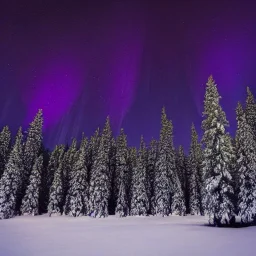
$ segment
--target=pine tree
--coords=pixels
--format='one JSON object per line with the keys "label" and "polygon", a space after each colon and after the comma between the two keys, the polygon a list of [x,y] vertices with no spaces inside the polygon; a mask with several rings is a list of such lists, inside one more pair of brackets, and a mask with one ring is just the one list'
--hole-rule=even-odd
{"label": "pine tree", "polygon": [[109,161],[111,141],[111,131],[110,127],[109,118],[107,118],[100,141],[99,148],[92,167],[90,184],[90,188],[89,192],[90,196],[89,203],[89,215],[92,217],[107,217],[109,213],[108,212],[108,205],[110,197],[111,175],[110,176]]}
{"label": "pine tree", "polygon": [[6,163],[7,163],[11,148],[11,133],[8,126],[5,126],[1,132],[0,135],[0,178],[1,178],[5,168]]}
{"label": "pine tree", "polygon": [[173,214],[184,215],[186,210],[185,207],[184,197],[180,182],[178,176],[176,168],[175,157],[175,152],[173,144],[173,129],[172,122],[168,120],[164,108],[162,110],[162,126],[160,134],[159,150],[159,154],[156,166],[155,191],[155,196],[156,214],[163,216],[168,216],[170,212]]}
{"label": "pine tree", "polygon": [[186,214],[186,209],[184,196],[179,179],[178,178],[176,173],[176,177],[173,179],[172,184],[172,189],[171,206],[171,213],[177,215],[181,216],[185,216]]}
{"label": "pine tree", "polygon": [[54,179],[50,189],[49,197],[48,212],[49,216],[57,216],[61,215],[62,211],[64,194],[63,185],[63,171],[64,167],[62,166],[66,163],[63,161],[61,161],[58,168],[54,174]]}
{"label": "pine tree", "polygon": [[183,147],[181,145],[178,147],[178,151],[176,157],[176,167],[179,180],[181,184],[181,186],[184,196],[185,202],[186,207],[187,205],[188,199],[187,190],[186,192],[187,180],[187,172],[186,163],[186,159]]}
{"label": "pine tree", "polygon": [[25,171],[26,171],[25,175],[29,177],[29,175],[32,169],[36,159],[39,153],[42,143],[42,134],[43,118],[43,114],[41,109],[40,109],[35,117],[33,121],[29,126],[28,135],[26,139],[24,151],[24,161]]}
{"label": "pine tree", "polygon": [[155,214],[155,174],[156,162],[158,154],[157,141],[153,139],[152,139],[150,143],[150,147],[148,151],[147,158],[147,193],[149,201],[149,214]]}
{"label": "pine tree", "polygon": [[133,176],[137,166],[137,151],[136,147],[131,147],[127,149],[129,150],[128,151],[127,166],[128,166],[127,173],[127,194],[128,204],[128,208],[131,209],[132,194],[132,190]]}
{"label": "pine tree", "polygon": [[2,177],[0,181],[0,219],[4,219],[11,218],[15,215],[15,208],[17,199],[17,195],[21,186],[21,175],[23,171],[23,164],[22,153],[23,155],[22,142],[23,137],[22,134],[22,129],[20,128],[17,134],[14,146],[11,152]]}
{"label": "pine tree", "polygon": [[205,118],[202,123],[202,127],[204,131],[203,139],[202,141],[204,145],[204,157],[203,168],[205,184],[204,209],[209,217],[209,224],[218,226],[225,225],[229,225],[234,215],[234,206],[232,200],[234,193],[232,185],[231,166],[231,162],[233,161],[232,148],[232,144],[225,131],[225,127],[229,125],[224,112],[219,104],[220,97],[215,82],[210,75],[207,84],[204,103],[204,110],[203,114]]}
{"label": "pine tree", "polygon": [[113,141],[112,140],[112,131],[111,129],[109,116],[108,115],[102,132],[102,136],[104,148],[104,152],[106,156],[107,171],[108,179],[108,184],[109,196],[108,200],[110,199],[111,183],[112,176],[111,163],[111,152],[112,154],[111,149]]}
{"label": "pine tree", "polygon": [[252,128],[248,123],[244,114],[241,113],[242,109],[240,103],[237,108],[237,115],[238,127],[236,136],[237,142],[237,160],[239,168],[238,172],[239,176],[239,180],[240,190],[238,196],[238,200],[239,216],[241,216],[242,223],[247,224],[256,223],[256,145]]}
{"label": "pine tree", "polygon": [[47,169],[46,188],[45,194],[46,194],[46,203],[48,206],[49,201],[49,197],[50,189],[54,179],[54,175],[58,168],[63,157],[64,153],[65,146],[63,145],[57,145],[54,149],[50,156],[50,158],[49,163]]}
{"label": "pine tree", "polygon": [[159,149],[159,153],[158,158],[156,163],[155,184],[155,215],[168,216],[170,212],[170,205],[171,189],[169,167],[168,163],[170,152],[170,142],[172,134],[172,129],[166,115],[164,107],[162,110],[161,122],[162,120],[162,126],[160,134]]}
{"label": "pine tree", "polygon": [[47,213],[48,200],[49,194],[49,190],[47,184],[48,172],[48,168],[50,156],[50,151],[43,146],[42,145],[42,149],[41,154],[43,158],[42,170],[41,175],[41,184],[39,194],[39,214]]}
{"label": "pine tree", "polygon": [[71,145],[67,151],[65,152],[63,160],[63,203],[62,201],[63,214],[67,215],[69,214],[71,210],[70,202],[71,198],[68,195],[68,189],[69,189],[71,185],[70,183],[75,169],[74,170],[74,166],[78,158],[77,144],[77,140],[74,138],[72,141]]}
{"label": "pine tree", "polygon": [[17,209],[19,211],[24,196],[29,182],[29,177],[32,170],[34,164],[40,152],[42,144],[42,134],[43,118],[43,114],[41,109],[40,109],[31,124],[30,124],[24,148],[24,154],[23,158],[24,164],[24,172],[22,176],[22,186],[20,195],[18,196]]}
{"label": "pine tree", "polygon": [[239,214],[238,197],[240,189],[240,188],[239,175],[240,177],[239,171],[242,167],[242,162],[237,160],[240,158],[239,154],[239,149],[241,148],[240,141],[240,135],[238,132],[238,124],[240,124],[243,122],[243,118],[245,114],[245,109],[244,111],[243,107],[240,102],[238,102],[236,110],[236,114],[237,128],[235,138],[233,145],[235,147],[236,157],[235,166],[234,181],[234,187],[235,205],[235,212],[237,216]]}
{"label": "pine tree", "polygon": [[256,134],[256,106],[255,99],[249,87],[247,87],[247,92],[246,105],[245,112],[247,121],[251,128],[253,132],[255,138]]}
{"label": "pine tree", "polygon": [[127,194],[125,186],[125,177],[124,179],[123,174],[122,172],[121,180],[119,188],[119,192],[117,200],[117,204],[115,212],[116,216],[121,217],[125,217],[129,215],[128,201]]}
{"label": "pine tree", "polygon": [[41,154],[36,160],[36,161],[33,167],[29,180],[29,184],[27,188],[26,193],[22,201],[21,210],[22,215],[38,215],[39,213],[39,195],[41,180],[41,174],[43,166],[43,157]]}
{"label": "pine tree", "polygon": [[74,164],[74,165],[71,178],[70,185],[68,192],[67,197],[68,198],[70,203],[69,212],[66,213],[67,215],[75,217],[81,216],[87,214],[88,210],[88,189],[89,187],[87,179],[86,155],[87,143],[87,139],[85,138],[84,137],[80,146],[78,159]]}
{"label": "pine tree", "polygon": [[116,142],[114,138],[111,139],[111,144],[109,161],[110,179],[110,192],[109,207],[109,214],[112,215],[115,213],[116,198],[115,195],[115,182],[116,176],[115,178],[116,170]]}
{"label": "pine tree", "polygon": [[108,172],[106,154],[105,156],[104,149],[103,140],[101,140],[99,151],[92,168],[92,171],[90,183],[90,188],[89,192],[90,196],[89,201],[89,215],[92,217],[107,217],[108,215],[108,209],[109,187],[109,179]]}
{"label": "pine tree", "polygon": [[189,164],[190,172],[188,185],[189,191],[189,210],[190,214],[194,215],[198,215],[203,214],[202,203],[202,155],[201,146],[198,141],[198,137],[194,124],[192,124],[191,131],[191,142],[189,154]]}
{"label": "pine tree", "polygon": [[129,172],[127,160],[128,160],[127,137],[125,134],[123,129],[122,128],[119,137],[118,135],[117,142],[116,163],[116,172],[115,189],[116,193],[117,201],[115,212],[116,215],[120,217],[125,217],[130,214],[129,213],[128,193],[128,170]]}
{"label": "pine tree", "polygon": [[135,171],[133,177],[132,188],[132,192],[131,209],[130,214],[134,216],[143,215],[141,216],[146,216],[148,212],[149,208],[149,202],[147,194],[146,185],[147,180],[146,179],[146,147],[142,136],[141,138],[140,147],[137,166],[136,165]]}

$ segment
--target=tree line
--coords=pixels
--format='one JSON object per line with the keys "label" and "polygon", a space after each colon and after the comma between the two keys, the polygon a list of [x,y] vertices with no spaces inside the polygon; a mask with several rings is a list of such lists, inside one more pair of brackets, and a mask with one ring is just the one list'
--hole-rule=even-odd
{"label": "tree line", "polygon": [[106,217],[110,214],[114,214],[120,217],[156,215],[165,217],[171,214],[183,216],[187,214],[196,215],[207,215],[211,226],[234,226],[238,222],[242,225],[251,225],[256,223],[256,105],[254,97],[249,88],[247,88],[247,98],[244,106],[238,102],[236,111],[237,127],[235,138],[231,137],[226,128],[229,124],[220,103],[220,97],[214,78],[210,76],[206,85],[202,126],[203,136],[200,141],[194,125],[191,126],[191,140],[189,154],[185,155],[182,145],[176,150],[173,143],[173,123],[168,118],[164,107],[161,114],[161,127],[159,140],[151,140],[150,145],[146,145],[142,135],[139,149],[127,146],[127,136],[122,128],[118,137],[113,138],[109,118],[107,118],[104,128],[96,130],[93,136],[88,138],[83,134],[81,141],[73,139],[71,145],[57,145],[52,152],[45,149],[43,143],[42,129],[43,125],[43,113],[40,109],[25,134],[20,127],[13,144],[8,126],[4,127],[0,134],[0,219],[12,218],[17,215],[36,215],[46,213],[50,216],[66,215],[75,217],[87,215],[95,218]]}

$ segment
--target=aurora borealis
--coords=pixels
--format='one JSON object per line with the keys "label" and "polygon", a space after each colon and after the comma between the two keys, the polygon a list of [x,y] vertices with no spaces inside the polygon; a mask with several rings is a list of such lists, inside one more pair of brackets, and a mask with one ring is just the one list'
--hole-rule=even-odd
{"label": "aurora borealis", "polygon": [[231,132],[235,131],[235,107],[238,100],[244,100],[247,85],[255,92],[256,74],[254,70],[256,62],[256,51],[254,46],[256,42],[256,20],[252,1],[244,2],[234,1],[231,7],[229,1],[209,3],[205,1],[180,1],[176,3],[165,1],[112,1],[101,1],[77,3],[72,1],[4,1],[1,11],[0,30],[0,125],[10,124],[12,131],[16,131],[19,125],[27,126],[39,108],[43,108],[45,120],[44,135],[46,144],[50,147],[57,143],[64,143],[72,137],[80,136],[83,131],[90,136],[99,125],[101,128],[109,114],[115,135],[122,126],[128,135],[129,144],[138,146],[140,134],[143,134],[147,142],[153,137],[158,138],[159,134],[161,107],[165,106],[169,118],[173,120],[174,126],[175,144],[189,145],[191,122],[195,123],[196,127],[200,129],[205,84],[209,75],[213,74],[223,99],[222,104],[231,125]]}

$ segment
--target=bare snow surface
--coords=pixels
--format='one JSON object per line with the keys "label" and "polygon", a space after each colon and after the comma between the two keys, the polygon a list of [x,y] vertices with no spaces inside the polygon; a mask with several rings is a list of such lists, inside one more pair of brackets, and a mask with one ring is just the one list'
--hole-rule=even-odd
{"label": "bare snow surface", "polygon": [[74,218],[68,217],[50,217],[45,215],[33,217],[25,216],[0,221],[0,255],[3,256],[138,256],[169,256],[173,255],[177,256],[190,255],[201,256],[214,256],[218,255],[231,256],[248,256],[255,255],[256,233],[256,227],[234,229],[224,228],[215,228],[204,226],[206,222],[205,217],[188,216],[184,217],[172,216],[164,218],[158,217],[129,217],[120,219],[114,216],[103,219],[94,219],[87,217]]}

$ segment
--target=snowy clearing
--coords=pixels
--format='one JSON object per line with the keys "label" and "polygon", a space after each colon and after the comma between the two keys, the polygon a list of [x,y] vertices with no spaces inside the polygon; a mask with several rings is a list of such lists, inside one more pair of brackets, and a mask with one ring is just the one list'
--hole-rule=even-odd
{"label": "snowy clearing", "polygon": [[211,256],[221,255],[230,256],[245,256],[254,255],[255,251],[256,235],[256,227],[241,228],[237,229],[227,228],[215,228],[204,226],[206,222],[205,217],[188,216],[184,217],[172,216],[164,218],[158,217],[129,217],[120,219],[113,216],[103,219],[94,219],[87,217],[74,218],[68,217],[49,217],[45,215],[33,217],[25,216],[0,221],[0,256],[7,256],[81,256],[124,256],[122,255],[133,256],[137,255],[144,256],[169,256],[173,255],[184,256],[182,255]]}

